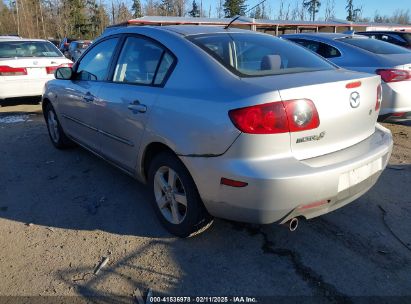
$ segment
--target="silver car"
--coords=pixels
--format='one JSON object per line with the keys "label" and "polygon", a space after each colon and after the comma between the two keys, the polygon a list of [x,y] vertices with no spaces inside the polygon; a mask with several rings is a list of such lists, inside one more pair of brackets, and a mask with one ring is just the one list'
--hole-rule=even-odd
{"label": "silver car", "polygon": [[392,116],[398,118],[411,116],[411,50],[386,42],[359,35],[353,35],[326,33],[308,33],[304,34],[284,35],[281,37],[291,40],[300,44],[315,52],[341,67],[351,70],[362,72],[374,73],[380,75],[382,79],[383,97],[380,115],[380,121]]}
{"label": "silver car", "polygon": [[374,185],[389,160],[392,147],[391,132],[376,123],[381,101],[381,88],[379,76],[342,70],[296,44],[264,34],[236,29],[194,26],[171,26],[167,27],[130,27],[113,30],[99,38],[71,68],[61,68],[56,71],[56,80],[48,82],[43,98],[43,109],[52,143],[58,148],[68,147],[73,141],[105,159],[150,187],[154,208],[164,226],[175,235],[185,237],[205,227],[215,217],[254,223],[290,223],[296,229],[297,218],[313,218],[341,207],[357,199]]}

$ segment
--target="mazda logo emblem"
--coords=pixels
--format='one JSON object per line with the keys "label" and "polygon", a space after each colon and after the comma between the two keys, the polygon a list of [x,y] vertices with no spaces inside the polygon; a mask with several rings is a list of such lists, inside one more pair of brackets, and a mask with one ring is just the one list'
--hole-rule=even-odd
{"label": "mazda logo emblem", "polygon": [[350,104],[352,108],[358,108],[360,104],[360,94],[357,92],[353,92],[352,94],[351,92],[350,99]]}

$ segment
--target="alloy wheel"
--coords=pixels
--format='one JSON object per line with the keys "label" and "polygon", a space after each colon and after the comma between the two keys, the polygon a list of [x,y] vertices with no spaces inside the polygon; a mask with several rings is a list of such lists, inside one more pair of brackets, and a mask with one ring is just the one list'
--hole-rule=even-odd
{"label": "alloy wheel", "polygon": [[154,177],[154,193],[157,205],[162,214],[167,221],[173,224],[181,224],[184,220],[187,214],[187,198],[185,189],[179,176],[174,170],[166,166],[162,166],[157,171]]}

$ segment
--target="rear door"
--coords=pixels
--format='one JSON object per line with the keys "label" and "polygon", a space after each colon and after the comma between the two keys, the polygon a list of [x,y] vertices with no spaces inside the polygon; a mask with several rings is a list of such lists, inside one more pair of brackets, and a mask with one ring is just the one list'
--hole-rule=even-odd
{"label": "rear door", "polygon": [[72,80],[64,81],[63,87],[58,98],[59,113],[62,115],[62,123],[66,132],[77,140],[82,144],[96,151],[100,151],[100,142],[97,121],[96,110],[99,103],[97,96],[102,83],[106,81],[110,70],[110,65],[118,44],[119,38],[113,37],[102,41],[95,45],[82,59],[77,65],[75,74]]}
{"label": "rear door", "polygon": [[98,108],[99,123],[98,127],[101,131],[102,154],[127,170],[132,172],[135,168],[140,144],[149,117],[158,95],[164,88],[165,82],[175,63],[175,57],[164,47],[155,41],[141,36],[127,36],[113,71],[112,81],[104,84],[100,90]]}

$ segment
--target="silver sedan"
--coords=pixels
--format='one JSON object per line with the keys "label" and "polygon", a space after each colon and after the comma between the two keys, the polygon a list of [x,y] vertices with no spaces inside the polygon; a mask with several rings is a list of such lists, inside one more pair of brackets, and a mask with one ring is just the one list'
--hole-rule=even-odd
{"label": "silver sedan", "polygon": [[43,97],[43,109],[52,143],[58,148],[65,148],[75,142],[103,158],[150,187],[154,208],[164,226],[173,234],[185,237],[207,226],[214,217],[254,223],[290,223],[292,229],[296,228],[297,218],[313,218],[341,207],[357,199],[374,185],[387,164],[392,148],[391,132],[376,123],[381,103],[381,86],[379,76],[338,69],[320,57],[293,43],[264,34],[234,29],[194,26],[171,26],[167,27],[124,27],[110,30],[96,41],[71,68],[61,68],[56,71],[56,80],[48,82]]}

